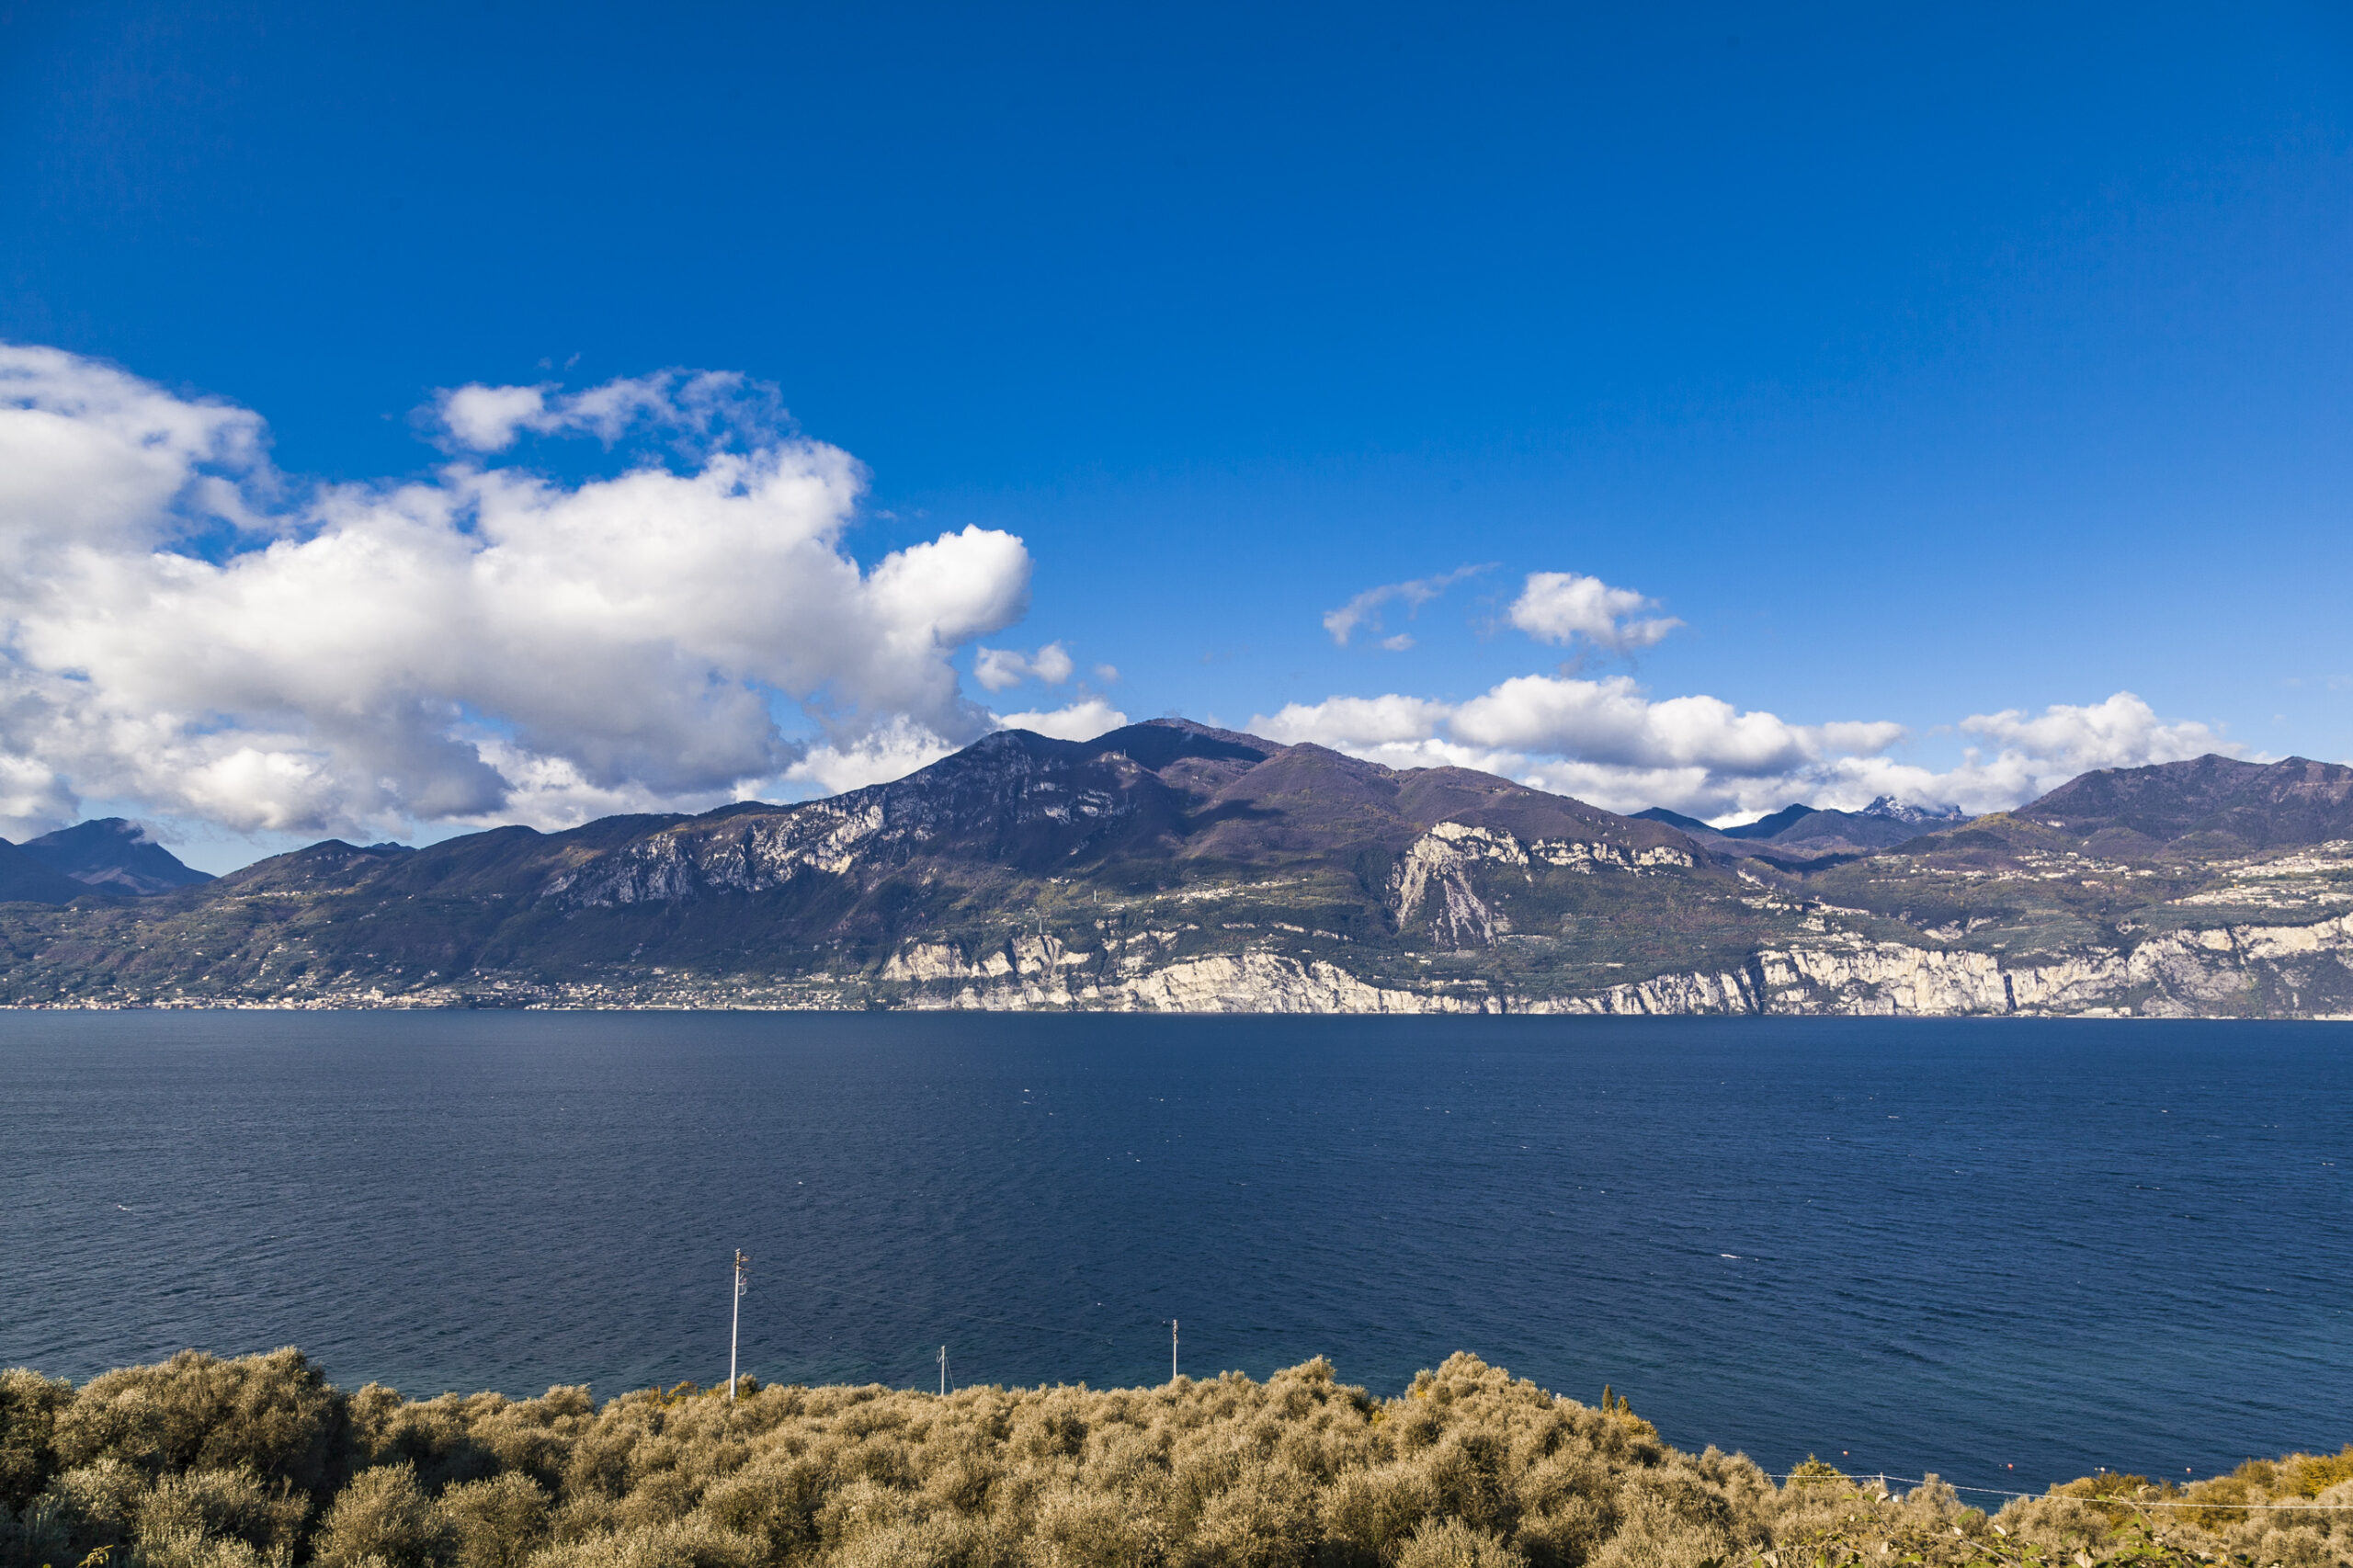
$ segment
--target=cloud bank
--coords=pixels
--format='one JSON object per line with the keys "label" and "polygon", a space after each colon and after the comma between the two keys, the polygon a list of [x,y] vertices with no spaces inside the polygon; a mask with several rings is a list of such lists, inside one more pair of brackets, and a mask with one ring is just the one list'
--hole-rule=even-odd
{"label": "cloud bank", "polygon": [[1904,726],[1882,721],[1797,724],[1703,695],[1653,699],[1628,676],[1593,680],[1533,674],[1510,679],[1467,701],[1456,704],[1399,695],[1293,704],[1250,721],[1253,731],[1287,743],[1313,742],[1393,767],[1458,766],[1495,772],[1620,812],[1661,805],[1711,821],[1749,817],[1796,801],[1856,810],[1881,794],[1922,805],[1957,804],[1973,813],[2016,806],[2091,768],[2137,766],[2242,750],[2197,722],[2165,722],[2138,696],[2123,691],[2090,706],[2053,706],[2034,718],[2014,710],[1968,717],[1956,727],[1986,744],[1966,749],[1961,766],[1939,772],[1887,755],[1910,736]]}
{"label": "cloud bank", "polygon": [[[771,786],[870,773],[973,739],[997,721],[961,694],[953,656],[1025,613],[1032,562],[1014,534],[968,527],[861,563],[845,545],[866,481],[848,453],[793,434],[772,391],[724,374],[666,372],[583,391],[470,386],[441,395],[435,408],[449,463],[418,482],[300,487],[272,467],[259,415],[225,403],[178,396],[118,369],[51,348],[0,346],[0,812],[11,837],[73,819],[85,798],[124,801],[243,831],[396,833],[419,821],[570,823],[609,811],[716,801]],[[529,434],[657,438],[665,449],[611,476],[568,483],[485,460]],[[1067,673],[1068,655],[1052,643],[1026,661],[1029,674]]]}

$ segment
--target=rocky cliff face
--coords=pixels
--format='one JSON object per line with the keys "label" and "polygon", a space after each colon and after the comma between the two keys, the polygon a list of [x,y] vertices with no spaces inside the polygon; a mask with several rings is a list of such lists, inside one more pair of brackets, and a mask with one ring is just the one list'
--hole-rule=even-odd
{"label": "rocky cliff face", "polygon": [[1990,954],[1859,940],[1761,953],[1741,971],[1664,976],[1589,996],[1531,1004],[1530,1010],[1620,1014],[1768,1014],[1829,1016],[2069,1016],[2353,1017],[2353,916],[2307,926],[2222,927],[2177,932],[2147,940],[2123,952],[2093,949],[2007,966]]}
{"label": "rocky cliff face", "polygon": [[1549,867],[1589,874],[1597,869],[1640,873],[1664,867],[1693,868],[1698,862],[1692,850],[1668,845],[1628,846],[1599,840],[1540,838],[1525,845],[1509,831],[1449,820],[1438,822],[1411,845],[1389,875],[1390,913],[1399,927],[1425,926],[1437,945],[1446,949],[1493,948],[1511,929],[1508,918],[1489,904],[1473,885],[1475,870],[1517,870],[1519,881],[1534,886],[1538,868]]}
{"label": "rocky cliff face", "polygon": [[2353,915],[2304,926],[2244,926],[2182,931],[2144,941],[2125,953],[2091,950],[2007,966],[1989,954],[1850,937],[1759,952],[1739,970],[1661,975],[1585,994],[1522,995],[1477,983],[1449,988],[1376,985],[1337,965],[1263,950],[1156,963],[1150,944],[1117,955],[1068,950],[1049,940],[1024,937],[974,959],[943,944],[923,944],[893,957],[882,973],[902,1006],[928,1008],[1299,1013],[1515,1013],[1610,1016],[2220,1017],[2353,1017]]}

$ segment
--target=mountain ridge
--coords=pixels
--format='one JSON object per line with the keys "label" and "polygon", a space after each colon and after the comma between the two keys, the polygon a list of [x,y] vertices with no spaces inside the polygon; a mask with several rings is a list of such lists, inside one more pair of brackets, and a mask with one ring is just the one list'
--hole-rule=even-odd
{"label": "mountain ridge", "polygon": [[1835,859],[1893,847],[1919,836],[1972,820],[1959,813],[1900,806],[1884,795],[1859,812],[1793,803],[1756,821],[1722,829],[1659,807],[1632,813],[1634,818],[1670,825],[1718,854],[1754,858],[1788,869],[1824,866]]}
{"label": "mountain ridge", "polygon": [[1458,767],[1392,769],[1327,749],[1162,719],[1080,742],[1002,731],[907,777],[818,801],[607,818],[552,834],[507,825],[417,848],[323,841],[208,881],[146,895],[0,905],[0,999],[13,1005],[1018,1006],[1198,1010],[2353,1014],[2353,770],[2316,763],[2239,764],[2222,757],[2084,777],[2015,812],[1956,824],[1792,806],[1768,838],[1695,832]]}

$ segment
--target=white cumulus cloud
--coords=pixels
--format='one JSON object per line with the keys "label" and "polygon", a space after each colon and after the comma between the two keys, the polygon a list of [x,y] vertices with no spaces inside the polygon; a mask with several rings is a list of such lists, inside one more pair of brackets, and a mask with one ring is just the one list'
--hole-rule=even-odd
{"label": "white cumulus cloud", "polygon": [[1355,751],[1369,747],[1419,744],[1434,738],[1453,712],[1449,704],[1393,694],[1376,698],[1335,697],[1315,704],[1289,704],[1273,716],[1254,717],[1249,727],[1254,733],[1289,744],[1313,743],[1337,750]]}
{"label": "white cumulus cloud", "polygon": [[2211,753],[2235,751],[2206,724],[2195,722],[2162,722],[2150,706],[2132,693],[2120,691],[2099,704],[2082,706],[2054,705],[2034,718],[2014,710],[1964,719],[1960,727],[2001,747],[2006,755],[2047,758],[2071,774],[2096,768],[2120,767],[2188,759]]}
{"label": "white cumulus cloud", "polygon": [[976,681],[990,692],[1002,691],[1032,677],[1050,687],[1069,681],[1076,669],[1074,660],[1062,643],[1052,642],[1026,655],[1016,650],[980,647],[976,651],[974,668]]}
{"label": "white cumulus cloud", "polygon": [[535,386],[471,384],[441,393],[438,412],[452,442],[475,452],[496,452],[512,445],[521,431],[546,432],[556,428],[546,406],[546,388]]}
{"label": "white cumulus cloud", "polygon": [[1597,577],[1570,573],[1535,573],[1526,578],[1522,592],[1507,610],[1511,624],[1540,641],[1564,645],[1581,638],[1598,647],[1622,653],[1654,644],[1684,623],[1673,618],[1628,619],[1657,607],[1654,601],[1635,591],[1609,585]]}
{"label": "white cumulus cloud", "polygon": [[774,389],[733,372],[673,369],[640,377],[619,379],[568,394],[553,384],[517,385],[470,384],[438,393],[434,412],[448,446],[482,455],[506,450],[523,435],[588,435],[610,446],[636,431],[657,431],[692,441],[708,442],[732,434],[772,432],[785,424],[784,411]]}
{"label": "white cumulus cloud", "polygon": [[2090,768],[2137,766],[2239,749],[2200,722],[2163,722],[2141,698],[2123,692],[2089,707],[2055,706],[2032,718],[2014,711],[1968,718],[1958,728],[1995,742],[1998,751],[1967,748],[1959,765],[1939,771],[1888,755],[1910,737],[1904,726],[1883,720],[1802,724],[1700,694],[1654,699],[1627,676],[1597,680],[1540,675],[1511,678],[1462,703],[1392,694],[1375,698],[1337,697],[1253,718],[1250,729],[1284,743],[1313,742],[1396,767],[1458,766],[1495,772],[1620,812],[1660,805],[1710,820],[1745,819],[1794,801],[1855,810],[1881,795],[1925,805],[1957,804],[1974,813],[2018,805]]}
{"label": "white cumulus cloud", "polygon": [[0,812],[14,834],[56,824],[92,796],[244,830],[395,832],[422,820],[570,822],[615,808],[715,801],[777,780],[819,782],[884,766],[984,733],[993,721],[961,694],[952,657],[1025,612],[1030,561],[1018,538],[971,527],[859,563],[845,543],[865,482],[848,453],[789,433],[771,392],[733,377],[671,372],[561,396],[547,389],[460,388],[438,404],[445,427],[463,449],[495,451],[527,429],[620,437],[641,428],[688,442],[608,477],[569,483],[467,457],[416,483],[299,488],[270,468],[257,415],[222,403],[177,397],[122,371],[52,349],[0,346]]}
{"label": "white cumulus cloud", "polygon": [[[813,786],[830,795],[900,778],[952,755],[960,746],[904,715],[851,740],[813,746],[781,776],[787,783]],[[1128,724],[1128,716],[1099,698],[1088,696],[1057,710],[989,715],[987,728],[1021,729],[1062,740],[1085,741]],[[647,807],[616,801],[605,811],[643,810]]]}
{"label": "white cumulus cloud", "polygon": [[949,755],[959,747],[920,724],[900,716],[887,724],[850,739],[812,746],[783,776],[789,783],[812,785],[831,795],[903,778]]}
{"label": "white cumulus cloud", "polygon": [[1051,711],[1026,711],[1002,715],[997,722],[1002,728],[1025,730],[1058,739],[1085,742],[1129,723],[1128,716],[1099,697],[1089,697]]}

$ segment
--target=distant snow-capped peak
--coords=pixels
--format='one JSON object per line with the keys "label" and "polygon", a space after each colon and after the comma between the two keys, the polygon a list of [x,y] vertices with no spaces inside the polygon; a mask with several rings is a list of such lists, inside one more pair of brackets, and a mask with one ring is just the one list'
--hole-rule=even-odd
{"label": "distant snow-capped peak", "polygon": [[1955,805],[1924,806],[1900,802],[1893,796],[1881,795],[1866,806],[1859,814],[1879,817],[1909,824],[1938,822],[1955,822],[1967,820],[1967,814]]}

